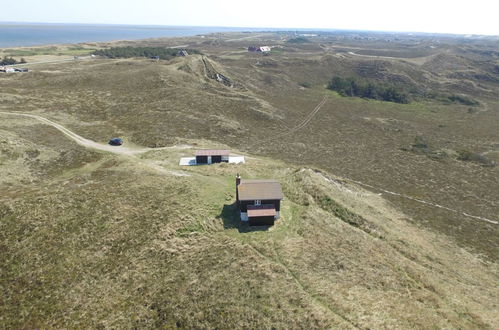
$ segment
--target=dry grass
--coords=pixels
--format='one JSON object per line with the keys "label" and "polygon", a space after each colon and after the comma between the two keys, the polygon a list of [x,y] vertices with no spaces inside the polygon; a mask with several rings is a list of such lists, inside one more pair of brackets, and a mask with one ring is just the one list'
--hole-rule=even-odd
{"label": "dry grass", "polygon": [[[401,105],[342,98],[331,92],[326,103],[307,126],[278,140],[272,137],[301,123],[325,95],[322,85],[331,75],[356,69],[358,59],[333,60],[316,47],[289,49],[271,55],[272,65],[256,64],[263,59],[253,54],[225,55],[246,41],[195,40],[217,68],[242,87],[228,88],[205,76],[202,61],[196,56],[159,63],[143,60],[99,60],[50,66],[22,76],[0,76],[2,111],[36,112],[59,122],[83,136],[103,142],[116,135],[139,145],[158,146],[187,143],[196,147],[225,147],[248,153],[247,164],[178,168],[178,158],[192,154],[192,150],[173,149],[149,152],[137,158],[121,157],[85,150],[65,138],[58,131],[25,119],[2,117],[0,124],[0,190],[0,260],[0,322],[4,328],[124,328],[191,327],[202,328],[497,328],[498,273],[497,262],[497,227],[403,200],[367,191],[331,174],[348,177],[487,217],[497,216],[497,170],[451,158],[438,161],[400,149],[411,145],[416,136],[424,136],[434,149],[465,150],[491,154],[497,143],[497,103],[488,95],[486,111],[469,114],[466,107],[425,103]],[[234,174],[249,178],[275,178],[281,181],[286,196],[281,219],[271,229],[240,226],[234,208]],[[308,81],[312,87],[300,90],[298,82]],[[406,63],[393,69],[399,75]],[[190,176],[170,175],[173,170]],[[487,87],[497,94],[495,84]]]}
{"label": "dry grass", "polygon": [[[494,306],[498,293],[494,286],[497,279],[497,268],[460,249],[446,238],[411,225],[404,215],[390,207],[380,196],[340,181],[329,181],[315,171],[298,169],[267,159],[250,158],[245,166],[218,165],[189,168],[190,177],[176,177],[149,170],[128,159],[106,156],[95,164],[53,174],[38,184],[39,188],[2,202],[2,249],[3,323],[8,327],[215,327],[315,327],[445,327],[494,327]],[[245,177],[274,177],[281,181],[286,195],[282,217],[273,228],[252,230],[237,223],[232,203],[234,199],[234,176],[237,171]],[[330,212],[321,202],[326,197],[336,202],[338,207],[363,219],[365,226],[356,226]],[[177,159],[184,152],[172,150],[152,152],[143,156],[141,161]],[[165,162],[163,166],[176,171],[178,166]]]}

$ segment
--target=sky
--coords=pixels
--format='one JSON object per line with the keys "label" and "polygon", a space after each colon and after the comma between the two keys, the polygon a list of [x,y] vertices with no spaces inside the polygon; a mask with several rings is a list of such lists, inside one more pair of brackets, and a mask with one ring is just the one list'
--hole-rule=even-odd
{"label": "sky", "polygon": [[471,1],[455,0],[319,0],[295,1],[267,0],[100,0],[17,0],[9,3],[9,10],[0,10],[0,22],[84,23],[115,24],[205,26],[248,27],[342,29],[392,31],[426,32],[499,35],[499,0],[475,0]]}

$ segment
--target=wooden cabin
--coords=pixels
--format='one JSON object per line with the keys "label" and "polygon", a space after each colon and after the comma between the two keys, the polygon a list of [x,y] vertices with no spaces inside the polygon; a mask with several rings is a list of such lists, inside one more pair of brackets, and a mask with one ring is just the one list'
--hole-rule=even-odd
{"label": "wooden cabin", "polygon": [[273,225],[275,220],[280,217],[280,205],[283,195],[280,183],[274,180],[242,180],[239,174],[236,178],[236,201],[240,214],[241,221],[246,222],[250,225]]}
{"label": "wooden cabin", "polygon": [[197,150],[195,155],[196,159],[196,164],[209,164],[225,162],[229,162],[229,157],[230,151],[228,150],[220,150],[205,149],[201,150]]}

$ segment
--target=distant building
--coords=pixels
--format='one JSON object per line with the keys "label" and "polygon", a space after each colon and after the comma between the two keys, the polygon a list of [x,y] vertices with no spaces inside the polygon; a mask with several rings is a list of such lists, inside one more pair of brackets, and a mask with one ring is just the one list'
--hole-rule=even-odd
{"label": "distant building", "polygon": [[272,49],[268,46],[249,46],[248,49],[248,51],[253,52],[270,52],[271,50]]}
{"label": "distant building", "polygon": [[16,69],[11,67],[7,67],[3,66],[5,67],[0,67],[0,72],[5,72],[7,73],[16,72]]}
{"label": "distant building", "polygon": [[28,68],[21,68],[7,67],[3,66],[1,67],[0,68],[0,72],[12,73],[13,72],[28,72]]}
{"label": "distant building", "polygon": [[218,150],[207,149],[203,150],[197,150],[195,155],[196,163],[197,164],[208,164],[225,162],[229,163],[229,157],[230,151],[228,150]]}
{"label": "distant building", "polygon": [[187,56],[189,55],[187,51],[185,50],[180,50],[177,54],[177,56]]}
{"label": "distant building", "polygon": [[242,180],[238,173],[236,180],[236,201],[240,214],[241,221],[246,222],[250,225],[273,225],[275,220],[280,217],[280,203],[284,196],[282,192],[280,183],[274,180]]}
{"label": "distant building", "polygon": [[194,157],[184,157],[180,158],[179,165],[182,166],[208,165],[210,164],[219,163],[241,164],[245,163],[245,156],[235,155],[230,156],[230,150],[218,150],[214,149],[212,150],[197,150]]}

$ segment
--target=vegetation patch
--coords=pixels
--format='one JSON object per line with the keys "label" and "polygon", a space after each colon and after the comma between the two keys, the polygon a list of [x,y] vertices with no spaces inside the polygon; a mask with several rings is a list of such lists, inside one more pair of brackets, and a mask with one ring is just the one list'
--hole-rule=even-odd
{"label": "vegetation patch", "polygon": [[26,60],[23,58],[20,59],[20,61],[18,61],[12,57],[9,57],[5,56],[0,62],[0,66],[7,65],[12,65],[26,63]]}
{"label": "vegetation patch", "polygon": [[329,212],[333,213],[337,217],[349,224],[356,227],[360,227],[365,225],[366,221],[360,216],[350,211],[346,208],[338,204],[338,203],[328,196],[326,196],[319,200],[319,202],[321,207]]}
{"label": "vegetation patch", "polygon": [[292,38],[286,41],[289,43],[305,43],[310,42],[310,40],[304,37],[295,37],[297,38]]}
{"label": "vegetation patch", "polygon": [[187,237],[193,234],[200,233],[201,233],[205,231],[203,227],[200,223],[193,223],[177,230],[176,232],[176,236],[181,237]]}
{"label": "vegetation patch", "polygon": [[337,91],[341,96],[358,97],[405,104],[409,103],[409,94],[401,88],[386,84],[381,84],[358,78],[351,77],[345,78],[336,76],[331,79],[327,87],[329,90]]}
{"label": "vegetation patch", "polygon": [[431,159],[436,160],[442,160],[449,157],[449,151],[440,150],[436,150],[430,147],[429,143],[425,137],[419,135],[415,137],[414,142],[409,148],[404,147],[400,148],[404,151],[410,151],[417,154],[421,154],[425,155]]}
{"label": "vegetation patch", "polygon": [[458,150],[458,155],[457,159],[463,161],[467,161],[476,163],[486,167],[493,167],[497,165],[495,161],[489,159],[485,156],[478,153],[472,152],[468,150],[460,150],[459,152]]}
{"label": "vegetation patch", "polygon": [[405,151],[410,151],[417,154],[421,154],[425,155],[430,158],[436,160],[440,160],[450,157],[462,161],[473,162],[481,165],[485,167],[493,167],[497,165],[495,161],[490,159],[483,155],[475,152],[470,151],[465,149],[457,151],[449,150],[437,150],[431,147],[426,138],[422,136],[416,136],[412,145],[408,148],[405,147],[401,149]]}
{"label": "vegetation patch", "polygon": [[477,106],[481,104],[477,101],[469,97],[460,95],[450,95],[452,96],[448,96],[448,100],[454,103],[457,103],[470,106]]}
{"label": "vegetation patch", "polygon": [[[102,56],[110,58],[131,58],[136,57],[157,58],[167,60],[177,56],[179,50],[174,48],[154,47],[133,47],[127,46],[125,47],[114,47],[107,49],[98,50],[92,53],[95,55]],[[190,54],[201,54],[198,50],[192,49],[185,49]]]}

